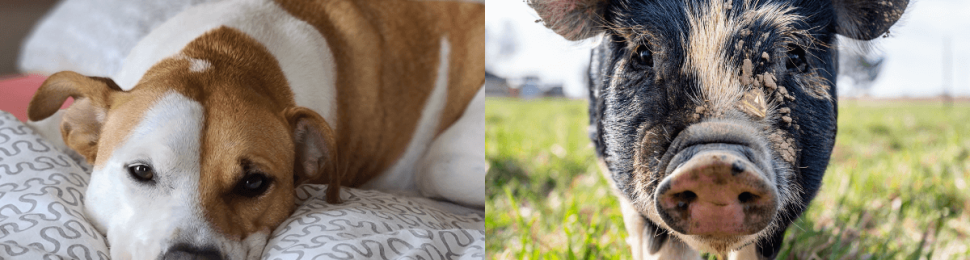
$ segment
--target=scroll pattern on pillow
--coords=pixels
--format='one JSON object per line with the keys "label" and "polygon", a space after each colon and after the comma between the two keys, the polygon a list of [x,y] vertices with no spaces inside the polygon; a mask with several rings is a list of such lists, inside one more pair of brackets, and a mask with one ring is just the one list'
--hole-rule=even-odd
{"label": "scroll pattern on pillow", "polygon": [[301,185],[297,191],[299,207],[291,217],[275,230],[263,255],[263,259],[485,259],[485,247],[484,220],[479,214],[459,215],[444,211],[415,199],[369,190],[341,189],[342,204],[327,204],[325,200],[325,185]]}
{"label": "scroll pattern on pillow", "polygon": [[108,259],[107,241],[84,217],[83,208],[84,191],[91,176],[69,156],[64,154],[38,135],[29,127],[24,125],[9,113],[0,111],[0,258],[5,259]]}

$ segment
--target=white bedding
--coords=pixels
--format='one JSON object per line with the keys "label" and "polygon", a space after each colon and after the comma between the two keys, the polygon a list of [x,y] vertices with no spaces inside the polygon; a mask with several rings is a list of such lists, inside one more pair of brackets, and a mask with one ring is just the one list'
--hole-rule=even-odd
{"label": "white bedding", "polygon": [[[324,199],[324,185],[303,185],[298,188],[298,207],[295,213],[275,230],[263,254],[263,259],[482,259],[486,256],[485,248],[484,218],[478,214],[453,214],[424,199],[406,197],[368,190],[342,189],[343,204],[335,205],[327,204]],[[0,259],[109,259],[107,240],[85,220],[83,198],[90,175],[81,158],[72,157],[61,151],[10,114],[0,110]]]}

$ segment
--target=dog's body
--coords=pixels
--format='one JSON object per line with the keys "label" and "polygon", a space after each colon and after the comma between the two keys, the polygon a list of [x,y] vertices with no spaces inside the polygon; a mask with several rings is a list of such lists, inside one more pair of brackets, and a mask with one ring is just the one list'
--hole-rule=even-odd
{"label": "dog's body", "polygon": [[69,95],[79,100],[63,114],[61,129],[65,143],[95,165],[86,200],[88,216],[108,238],[113,259],[200,256],[239,259],[258,259],[271,231],[293,211],[293,185],[301,183],[329,183],[328,200],[336,201],[338,185],[369,188],[441,199],[475,207],[484,206],[484,127],[479,90],[484,81],[484,4],[445,2],[319,0],[301,1],[233,0],[200,5],[184,11],[150,33],[132,51],[115,81],[64,72],[51,76],[31,102],[29,114],[34,122],[51,116]]}

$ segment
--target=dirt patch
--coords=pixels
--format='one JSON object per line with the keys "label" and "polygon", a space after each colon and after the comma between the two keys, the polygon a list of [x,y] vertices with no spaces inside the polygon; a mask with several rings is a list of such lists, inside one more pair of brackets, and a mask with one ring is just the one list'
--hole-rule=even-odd
{"label": "dirt patch", "polygon": [[784,86],[778,86],[776,91],[775,94],[777,100],[782,101],[787,100],[794,101],[795,97],[791,95],[790,94]]}
{"label": "dirt patch", "polygon": [[772,144],[783,160],[789,163],[794,163],[796,154],[795,151],[794,140],[786,135],[788,133],[780,129],[769,135],[768,139]]}
{"label": "dirt patch", "polygon": [[771,91],[775,91],[778,87],[775,81],[776,80],[773,74],[765,73],[761,76],[764,83],[764,85],[767,89]]}
{"label": "dirt patch", "polygon": [[695,108],[695,112],[693,113],[692,117],[694,121],[699,121],[704,115],[706,111],[707,113],[707,109],[706,105],[702,105]]}
{"label": "dirt patch", "polygon": [[[743,96],[738,106],[740,110],[759,119],[765,117],[767,100],[763,97],[762,93],[768,93],[768,96],[783,104],[787,101],[794,101],[795,99],[787,90],[784,86],[779,86],[773,73],[767,72],[758,75],[754,75],[754,66],[751,59],[743,59],[742,64],[740,82],[744,86],[749,86],[751,87]],[[790,114],[791,110],[787,107],[781,107],[778,112],[782,115],[780,118],[782,124],[787,127],[791,127],[793,120]],[[770,59],[770,55],[766,52],[762,52],[761,58],[766,60]]]}
{"label": "dirt patch", "polygon": [[749,59],[745,59],[744,58],[742,67],[741,84],[747,86],[747,85],[751,85],[754,81],[753,76],[753,65],[751,60]]}

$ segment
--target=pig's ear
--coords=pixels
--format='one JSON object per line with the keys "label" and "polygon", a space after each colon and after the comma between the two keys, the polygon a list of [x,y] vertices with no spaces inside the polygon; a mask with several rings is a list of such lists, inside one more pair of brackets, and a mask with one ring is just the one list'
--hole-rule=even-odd
{"label": "pig's ear", "polygon": [[568,40],[573,41],[589,38],[603,31],[605,23],[604,16],[609,0],[528,0],[529,6],[536,10],[542,20],[543,24]]}
{"label": "pig's ear", "polygon": [[859,40],[871,40],[887,32],[892,25],[901,17],[908,4],[909,0],[832,0],[836,13],[837,32],[842,35]]}
{"label": "pig's ear", "polygon": [[292,107],[284,110],[284,115],[292,130],[295,150],[294,175],[295,184],[310,183],[327,183],[327,201],[331,203],[339,202],[340,175],[336,170],[336,148],[334,132],[320,115],[310,109],[302,107]]}
{"label": "pig's ear", "polygon": [[101,128],[109,106],[112,95],[123,92],[111,79],[98,77],[87,77],[71,71],[65,71],[54,74],[45,80],[33,97],[28,108],[28,118],[32,121],[39,121],[48,117],[56,112],[68,97],[73,97],[76,101],[65,113],[60,124],[61,131],[65,144],[86,158],[88,162],[93,164],[96,158],[97,148]]}

